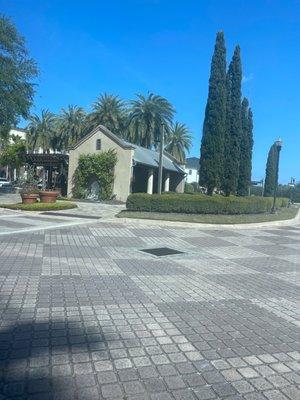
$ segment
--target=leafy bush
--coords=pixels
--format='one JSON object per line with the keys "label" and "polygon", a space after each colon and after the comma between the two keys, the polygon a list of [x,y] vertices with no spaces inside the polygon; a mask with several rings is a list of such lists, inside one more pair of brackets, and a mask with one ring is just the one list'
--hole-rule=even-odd
{"label": "leafy bush", "polygon": [[[280,184],[278,185],[277,194],[279,197],[290,198],[291,198],[293,202],[295,202],[300,203],[300,183],[299,183],[292,187],[288,185],[284,185]],[[252,186],[251,189],[251,195],[256,195],[260,196],[262,192],[262,188],[258,186]]]}
{"label": "leafy bush", "polygon": [[194,193],[194,186],[191,184],[187,182],[185,182],[184,191],[184,193],[190,193],[188,194]]}
{"label": "leafy bush", "polygon": [[14,210],[33,211],[42,211],[63,210],[75,208],[78,206],[76,204],[69,201],[58,201],[55,203],[44,203],[38,202],[31,204],[24,204],[20,203],[14,204],[0,204],[0,207]]}
{"label": "leafy bush", "polygon": [[[240,197],[232,196],[226,197],[219,195],[209,196],[201,194],[166,194],[162,195],[154,194],[153,195],[141,193],[137,193],[129,195],[126,205],[128,210],[135,211],[141,211],[171,213],[204,214],[252,214],[268,212],[272,209],[273,198],[268,197]],[[277,207],[285,206],[289,203],[287,199],[277,198]]]}
{"label": "leafy bush", "polygon": [[289,198],[282,197],[278,197],[276,200],[276,207],[285,207],[289,206],[290,202]]}
{"label": "leafy bush", "polygon": [[74,198],[86,198],[88,195],[90,186],[93,181],[98,181],[100,188],[99,198],[106,200],[111,198],[113,190],[114,174],[114,170],[117,160],[116,154],[114,150],[109,150],[98,154],[93,154],[81,155],[74,175],[73,182],[74,185],[72,191]]}
{"label": "leafy bush", "polygon": [[27,170],[27,174],[23,176],[18,179],[17,184],[21,189],[21,193],[31,194],[35,194],[39,193],[38,184],[39,180],[35,173],[34,167],[30,166]]}
{"label": "leafy bush", "polygon": [[300,203],[300,183],[299,183],[292,187],[288,185],[279,185],[277,190],[278,196],[292,198],[292,201]]}
{"label": "leafy bush", "polygon": [[26,144],[24,140],[19,140],[18,142],[14,143],[10,143],[5,145],[0,154],[0,166],[7,166],[9,167],[10,175],[11,180],[13,176],[13,170],[15,167],[17,171],[17,175],[19,174],[19,170],[20,168],[25,162]]}
{"label": "leafy bush", "polygon": [[195,194],[196,193],[204,193],[204,189],[200,186],[198,182],[194,182],[190,184],[193,186]]}

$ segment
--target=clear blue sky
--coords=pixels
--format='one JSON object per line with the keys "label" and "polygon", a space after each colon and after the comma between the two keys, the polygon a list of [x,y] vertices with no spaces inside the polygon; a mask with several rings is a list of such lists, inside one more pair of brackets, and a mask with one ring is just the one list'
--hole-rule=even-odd
{"label": "clear blue sky", "polygon": [[280,181],[285,183],[293,176],[300,179],[300,2],[295,0],[220,0],[216,1],[194,0],[89,0],[85,1],[31,0],[0,0],[0,11],[13,18],[19,30],[26,38],[29,50],[38,63],[41,73],[33,111],[37,112],[44,107],[56,112],[70,104],[76,104],[89,109],[91,104],[102,91],[117,94],[126,99],[133,98],[136,93],[154,92],[168,98],[174,105],[177,111],[176,119],[187,124],[193,132],[194,139],[191,155],[198,157],[207,92],[210,64],[216,33],[219,29],[225,32],[228,62],[237,43],[241,46],[244,78],[243,93],[249,98],[254,114],[254,147],[253,178],[258,179],[264,176],[266,158],[269,147],[279,135],[284,143],[281,160]]}

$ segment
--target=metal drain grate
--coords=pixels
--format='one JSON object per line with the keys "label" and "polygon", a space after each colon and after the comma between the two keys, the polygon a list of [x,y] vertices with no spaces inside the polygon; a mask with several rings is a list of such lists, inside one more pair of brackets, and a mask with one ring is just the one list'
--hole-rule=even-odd
{"label": "metal drain grate", "polygon": [[154,255],[160,257],[160,256],[164,256],[176,254],[184,254],[182,253],[184,252],[180,251],[165,247],[160,247],[162,248],[143,249],[141,251]]}

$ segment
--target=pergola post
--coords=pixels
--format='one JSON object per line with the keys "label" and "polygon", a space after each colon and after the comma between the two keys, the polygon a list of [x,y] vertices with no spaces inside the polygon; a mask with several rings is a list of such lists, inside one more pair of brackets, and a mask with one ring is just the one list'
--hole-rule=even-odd
{"label": "pergola post", "polygon": [[148,173],[147,188],[147,193],[149,194],[153,194],[153,169],[149,169]]}
{"label": "pergola post", "polygon": [[52,166],[49,166],[48,171],[48,177],[47,188],[51,190],[52,188],[52,174],[53,170]]}

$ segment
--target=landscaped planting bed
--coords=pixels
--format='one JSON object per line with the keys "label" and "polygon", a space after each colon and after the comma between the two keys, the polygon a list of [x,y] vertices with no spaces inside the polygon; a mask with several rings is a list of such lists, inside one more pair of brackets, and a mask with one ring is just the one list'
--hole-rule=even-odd
{"label": "landscaped planting bed", "polygon": [[[254,214],[270,212],[273,204],[273,198],[269,197],[257,197],[259,196],[243,197],[231,196],[227,197],[219,195],[208,196],[201,194],[182,194],[172,193],[159,195],[153,194],[136,193],[129,196],[126,205],[128,211],[144,211],[149,212],[172,213],[195,214],[223,214],[227,215],[242,214]],[[288,204],[288,199],[284,198],[278,198],[276,202],[276,207],[286,207]]]}
{"label": "landscaped planting bed", "polygon": [[76,204],[69,201],[58,201],[55,203],[46,203],[38,202],[31,204],[24,204],[20,203],[12,204],[0,204],[0,208],[5,208],[14,210],[33,211],[38,211],[65,210],[75,208],[78,206]]}
{"label": "landscaped planting bed", "polygon": [[296,217],[298,211],[298,207],[281,207],[276,213],[272,213],[242,214],[198,214],[176,213],[162,213],[156,212],[134,211],[123,210],[116,216],[119,218],[144,219],[177,222],[212,224],[244,224],[268,222],[279,221],[287,221]]}

